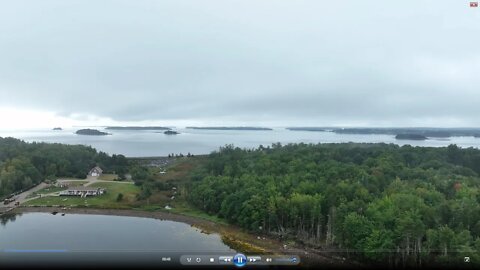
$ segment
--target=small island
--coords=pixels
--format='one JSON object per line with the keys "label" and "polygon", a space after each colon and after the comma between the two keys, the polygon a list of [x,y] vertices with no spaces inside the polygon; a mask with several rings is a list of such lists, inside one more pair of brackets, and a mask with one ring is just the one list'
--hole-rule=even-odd
{"label": "small island", "polygon": [[56,127],[51,130],[59,131],[64,130],[60,127]]}
{"label": "small island", "polygon": [[93,129],[81,129],[76,131],[76,134],[81,135],[91,135],[96,136],[111,135],[111,134],[97,130]]}
{"label": "small island", "polygon": [[153,126],[108,126],[104,129],[111,130],[171,130],[171,129],[167,127]]}
{"label": "small island", "polygon": [[187,127],[185,128],[190,129],[209,130],[246,130],[257,131],[272,130],[271,128],[259,127]]}
{"label": "small island", "polygon": [[473,136],[476,138],[480,138],[480,134],[474,134]]}
{"label": "small island", "polygon": [[288,127],[285,129],[292,131],[309,131],[322,132],[326,132],[327,130],[327,129],[319,127]]}
{"label": "small island", "polygon": [[397,134],[395,138],[398,140],[427,140],[427,137],[423,135],[419,134]]}
{"label": "small island", "polygon": [[170,130],[168,130],[163,133],[166,135],[174,135],[181,134],[179,132]]}

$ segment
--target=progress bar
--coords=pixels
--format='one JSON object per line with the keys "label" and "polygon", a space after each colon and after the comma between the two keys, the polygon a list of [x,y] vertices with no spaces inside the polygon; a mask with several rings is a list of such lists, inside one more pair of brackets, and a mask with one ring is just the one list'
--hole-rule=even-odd
{"label": "progress bar", "polygon": [[59,249],[5,249],[4,252],[9,253],[63,253],[68,252],[67,250]]}

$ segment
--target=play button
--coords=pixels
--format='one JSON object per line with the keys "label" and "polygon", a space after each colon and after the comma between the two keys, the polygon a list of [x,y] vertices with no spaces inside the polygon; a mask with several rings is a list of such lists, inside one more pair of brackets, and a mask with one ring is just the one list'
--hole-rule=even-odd
{"label": "play button", "polygon": [[246,265],[247,261],[247,259],[245,255],[241,254],[236,254],[238,255],[235,255],[233,260],[234,264],[238,267],[242,267],[242,266]]}

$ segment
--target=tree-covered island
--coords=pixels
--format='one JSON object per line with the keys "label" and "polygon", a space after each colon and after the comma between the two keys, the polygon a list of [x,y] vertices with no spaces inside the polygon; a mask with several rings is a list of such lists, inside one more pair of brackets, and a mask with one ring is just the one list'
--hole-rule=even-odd
{"label": "tree-covered island", "polygon": [[81,129],[76,131],[76,134],[81,135],[87,135],[98,136],[111,135],[111,134],[94,129]]}

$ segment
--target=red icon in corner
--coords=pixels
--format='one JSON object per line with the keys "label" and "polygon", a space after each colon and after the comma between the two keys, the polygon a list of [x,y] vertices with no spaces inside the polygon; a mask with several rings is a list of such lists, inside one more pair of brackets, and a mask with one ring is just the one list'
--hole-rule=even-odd
{"label": "red icon in corner", "polygon": [[470,2],[470,7],[478,7],[478,2]]}

